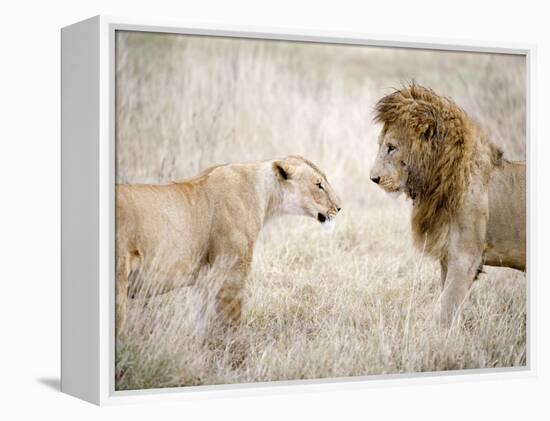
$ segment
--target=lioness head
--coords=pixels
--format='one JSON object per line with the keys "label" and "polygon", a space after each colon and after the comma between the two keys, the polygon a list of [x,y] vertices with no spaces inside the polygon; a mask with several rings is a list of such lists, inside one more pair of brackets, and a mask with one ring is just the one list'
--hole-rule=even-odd
{"label": "lioness head", "polygon": [[310,216],[317,219],[321,223],[330,222],[337,214],[341,209],[340,200],[329,183],[325,175],[317,166],[305,159],[299,156],[291,156],[281,160],[277,160],[273,162],[273,169],[281,188],[281,210],[285,213]]}

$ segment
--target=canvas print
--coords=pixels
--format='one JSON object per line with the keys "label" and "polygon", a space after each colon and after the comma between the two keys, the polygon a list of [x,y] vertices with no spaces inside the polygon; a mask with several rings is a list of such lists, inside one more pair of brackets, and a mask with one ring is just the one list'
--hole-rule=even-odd
{"label": "canvas print", "polygon": [[125,31],[116,31],[116,157],[115,390],[124,390],[314,379],[363,378],[374,375],[520,367],[528,364],[527,336],[526,215],[526,57],[521,55],[478,53]]}

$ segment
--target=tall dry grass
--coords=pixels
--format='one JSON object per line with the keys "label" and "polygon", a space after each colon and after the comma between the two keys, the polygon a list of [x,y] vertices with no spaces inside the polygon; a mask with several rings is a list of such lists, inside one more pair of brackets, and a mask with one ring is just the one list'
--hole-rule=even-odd
{"label": "tall dry grass", "polygon": [[[526,364],[526,280],[524,274],[508,269],[488,269],[472,289],[462,316],[448,333],[434,327],[431,314],[440,292],[438,265],[412,248],[409,223],[410,204],[404,197],[393,201],[367,178],[375,153],[379,128],[372,123],[372,108],[377,99],[412,79],[452,98],[478,120],[511,159],[525,159],[525,60],[514,56],[246,40],[121,32],[117,36],[117,182],[162,182],[189,177],[214,164],[273,158],[300,153],[323,168],[344,203],[335,232],[331,236],[321,231],[314,220],[288,216],[266,226],[256,246],[252,274],[247,283],[242,326],[233,339],[246,349],[246,358],[236,367],[226,346],[207,346],[204,340],[205,298],[209,288],[186,288],[148,300],[133,300],[126,332],[116,343],[116,389],[125,389],[367,375],[475,368],[520,366]],[[222,275],[217,268],[198,283],[213,286]],[[153,269],[138,276],[160,276]]]}

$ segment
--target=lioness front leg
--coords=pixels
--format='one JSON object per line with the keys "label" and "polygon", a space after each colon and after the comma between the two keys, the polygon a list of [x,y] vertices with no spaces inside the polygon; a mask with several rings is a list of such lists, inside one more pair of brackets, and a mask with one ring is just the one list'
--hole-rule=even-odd
{"label": "lioness front leg", "polygon": [[117,256],[116,265],[116,277],[115,281],[116,289],[116,294],[115,298],[116,302],[115,321],[115,337],[118,337],[123,328],[126,317],[128,297],[128,287],[130,271],[129,262],[129,257],[123,255]]}
{"label": "lioness front leg", "polygon": [[444,288],[448,270],[448,266],[447,257],[445,257],[440,259],[440,279],[442,291]]}
{"label": "lioness front leg", "polygon": [[236,329],[240,322],[241,318],[243,297],[242,296],[246,278],[249,276],[250,262],[240,259],[228,272],[224,278],[223,282],[216,295],[216,313],[225,328],[232,330]]}

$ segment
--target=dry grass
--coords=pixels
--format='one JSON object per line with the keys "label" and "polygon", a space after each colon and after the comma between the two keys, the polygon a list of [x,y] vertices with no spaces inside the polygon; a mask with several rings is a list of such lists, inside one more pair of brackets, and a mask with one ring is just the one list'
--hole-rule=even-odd
{"label": "dry grass", "polygon": [[[345,204],[334,234],[326,235],[312,219],[287,217],[265,227],[256,248],[252,275],[247,284],[242,328],[232,339],[246,350],[244,362],[236,368],[225,346],[206,346],[200,330],[204,290],[184,289],[152,299],[145,305],[139,299],[132,303],[127,333],[117,343],[117,389],[124,389],[351,376],[474,368],[521,366],[526,364],[526,282],[524,274],[508,269],[489,269],[473,287],[462,317],[448,333],[434,328],[431,314],[440,292],[438,265],[411,247],[409,221],[410,205],[405,198],[391,200],[367,178],[374,157],[378,130],[370,118],[374,102],[392,88],[412,79],[452,98],[480,121],[510,159],[525,159],[525,61],[522,57],[192,37],[119,33],[117,40],[117,177],[119,182],[161,182],[189,177],[210,165],[302,154],[321,166]],[[205,274],[204,285],[213,285],[220,272]],[[154,271],[140,276],[157,276]]]}

